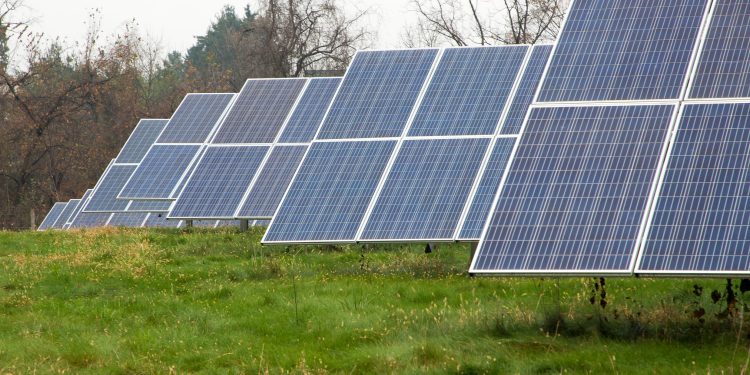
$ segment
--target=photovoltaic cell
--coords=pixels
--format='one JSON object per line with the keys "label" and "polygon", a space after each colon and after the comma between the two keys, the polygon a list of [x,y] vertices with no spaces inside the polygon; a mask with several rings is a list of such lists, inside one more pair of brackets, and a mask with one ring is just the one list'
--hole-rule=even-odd
{"label": "photovoltaic cell", "polygon": [[169,200],[135,200],[131,202],[126,211],[129,212],[168,212],[175,201]]}
{"label": "photovoltaic cell", "polygon": [[470,138],[463,139],[407,140],[401,147],[365,227],[360,240],[407,240],[430,239],[452,239],[486,151],[490,140],[486,138]]}
{"label": "photovoltaic cell", "polygon": [[715,6],[695,77],[691,94],[691,98],[745,98],[750,97],[750,2],[743,0],[715,0]]}
{"label": "photovoltaic cell", "polygon": [[479,240],[491,209],[493,201],[501,182],[502,177],[506,169],[513,148],[515,144],[515,138],[498,138],[494,146],[488,162],[483,171],[483,174],[462,227],[459,237],[460,240]]}
{"label": "photovoltaic cell", "polygon": [[680,97],[707,5],[709,0],[575,0],[569,10],[568,18],[560,35],[538,98],[539,102],[627,100],[676,99]]}
{"label": "photovoltaic cell", "polygon": [[[68,224],[68,228],[70,226],[81,212],[83,207],[88,200],[93,190],[91,189],[86,190],[86,191],[81,199],[76,205],[75,211],[73,212],[67,220],[66,224]],[[68,229],[65,226],[64,229]]]}
{"label": "photovoltaic cell", "polygon": [[94,213],[80,212],[74,221],[70,226],[71,229],[94,228],[100,228],[105,226],[109,220],[112,213]]}
{"label": "photovoltaic cell", "polygon": [[233,218],[235,212],[266,154],[269,147],[265,146],[230,146],[226,147],[209,147],[193,173],[169,214],[169,218]]}
{"label": "photovoltaic cell", "polygon": [[45,218],[39,226],[38,229],[39,231],[43,231],[51,228],[62,214],[67,204],[66,202],[56,202],[47,214]]}
{"label": "photovoltaic cell", "polygon": [[308,143],[312,141],[335,94],[341,80],[338,76],[331,78],[311,78],[305,91],[288,122],[278,142],[287,143]]}
{"label": "photovoltaic cell", "polygon": [[188,94],[170,119],[161,135],[160,135],[156,143],[204,143],[235,94]]}
{"label": "photovoltaic cell", "polygon": [[305,84],[307,79],[299,78],[289,79],[252,79],[247,81],[225,118],[212,142],[215,144],[272,143],[276,138]]}
{"label": "photovoltaic cell", "polygon": [[486,232],[472,264],[472,272],[521,273],[631,273],[636,246],[675,109],[673,105],[612,106],[537,108],[532,110]]}
{"label": "photovoltaic cell", "polygon": [[238,214],[239,218],[272,218],[277,209],[279,204],[302,160],[308,147],[306,146],[278,146],[274,148],[264,166]]}
{"label": "photovoltaic cell", "polygon": [[172,198],[172,192],[178,184],[201,147],[197,145],[154,145],[150,150],[120,193],[118,199],[167,199]]}
{"label": "photovoltaic cell", "polygon": [[65,208],[58,219],[51,228],[58,229],[63,229],[64,225],[68,222],[68,220],[72,214],[74,214],[81,200],[79,199],[73,199],[68,201]]}
{"label": "photovoltaic cell", "polygon": [[353,241],[360,223],[396,144],[396,141],[360,141],[358,142],[327,142],[313,143],[284,200],[265,236],[264,242],[316,242]]}
{"label": "photovoltaic cell", "polygon": [[380,51],[359,51],[350,65],[318,135],[318,139],[331,139],[397,137],[401,135],[437,55],[439,49],[418,49],[414,50]]}
{"label": "photovoltaic cell", "polygon": [[129,202],[128,200],[115,199],[137,167],[134,165],[121,165],[113,164],[105,173],[83,210],[85,212],[124,212]]}
{"label": "photovoltaic cell", "polygon": [[140,163],[143,158],[151,146],[155,141],[169,120],[145,119],[141,119],[138,124],[121,150],[115,162],[116,163]]}
{"label": "photovoltaic cell", "polygon": [[747,274],[750,270],[750,253],[747,248],[750,241],[750,104],[716,104],[686,105],[677,131],[649,230],[637,272],[674,273],[707,273],[714,272]]}
{"label": "photovoltaic cell", "polygon": [[535,45],[533,49],[514,97],[508,113],[501,128],[501,134],[510,135],[514,135],[519,133],[528,110],[540,83],[544,70],[552,50],[552,45]]}
{"label": "photovoltaic cell", "polygon": [[110,219],[108,225],[116,227],[124,227],[137,228],[143,226],[144,222],[149,214],[136,212],[136,213],[127,212],[125,213],[114,213]]}
{"label": "photovoltaic cell", "polygon": [[415,118],[408,132],[408,136],[488,135],[495,133],[501,116],[513,88],[529,47],[524,45],[495,47],[451,48],[445,50],[426,91]]}

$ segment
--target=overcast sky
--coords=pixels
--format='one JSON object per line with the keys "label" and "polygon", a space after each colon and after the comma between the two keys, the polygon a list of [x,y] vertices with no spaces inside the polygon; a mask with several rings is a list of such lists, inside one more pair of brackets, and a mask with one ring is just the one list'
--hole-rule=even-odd
{"label": "overcast sky", "polygon": [[[256,2],[249,0],[191,0],[185,1],[173,0],[24,0],[29,16],[33,17],[33,29],[38,32],[42,32],[49,38],[59,37],[70,43],[84,40],[87,28],[86,23],[91,13],[98,8],[100,13],[102,29],[105,35],[111,35],[123,29],[125,24],[135,19],[143,33],[159,41],[165,51],[177,50],[183,52],[193,44],[195,36],[204,34],[211,22],[224,5],[233,5],[240,13],[246,4]],[[371,30],[377,32],[376,48],[401,47],[401,35],[406,24],[417,16],[409,12],[409,0],[341,0],[347,12],[354,13],[358,9],[372,8]]]}

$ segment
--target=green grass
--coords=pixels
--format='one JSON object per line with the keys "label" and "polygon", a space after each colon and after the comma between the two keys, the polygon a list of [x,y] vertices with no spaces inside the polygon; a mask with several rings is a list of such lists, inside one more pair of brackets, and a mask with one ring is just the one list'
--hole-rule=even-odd
{"label": "green grass", "polygon": [[[470,278],[465,275],[469,254],[467,245],[442,245],[435,253],[424,254],[422,246],[319,246],[301,247],[259,246],[261,232],[239,233],[233,230],[105,230],[73,232],[0,232],[0,373],[452,373],[461,374],[506,373],[538,374],[577,373],[740,373],[748,358],[750,323],[741,303],[729,310],[723,300],[713,302],[710,291],[724,292],[725,280],[607,279],[607,306],[602,309],[598,297],[591,303],[593,279]],[[694,293],[694,284],[704,287],[703,293]]]}

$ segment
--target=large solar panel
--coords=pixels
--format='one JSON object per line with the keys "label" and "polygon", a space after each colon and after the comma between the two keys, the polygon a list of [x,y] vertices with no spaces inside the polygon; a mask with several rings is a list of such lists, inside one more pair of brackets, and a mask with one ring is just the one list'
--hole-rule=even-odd
{"label": "large solar panel", "polygon": [[438,53],[438,49],[417,49],[415,50],[380,51],[358,51],[350,65],[318,134],[317,139],[337,139],[395,137],[401,136],[408,119],[426,81]]}
{"label": "large solar panel", "polygon": [[155,119],[141,119],[124,145],[114,163],[123,164],[139,164],[147,152],[162,131],[169,120]]}
{"label": "large solar panel", "polygon": [[79,215],[81,212],[83,207],[88,200],[94,189],[88,189],[84,194],[81,199],[76,205],[75,210],[71,214],[66,223],[63,227],[63,229],[68,229]]}
{"label": "large solar panel", "polygon": [[185,223],[181,220],[168,220],[166,214],[156,213],[150,213],[143,226],[149,228],[175,228],[182,227]]}
{"label": "large solar panel", "polygon": [[201,145],[166,145],[154,144],[128,181],[117,198],[124,199],[166,199],[173,198],[176,188],[201,148]]}
{"label": "large solar panel", "polygon": [[743,0],[716,0],[707,35],[701,54],[698,67],[692,85],[690,98],[750,98],[750,2]]}
{"label": "large solar panel", "polygon": [[308,143],[312,141],[334,96],[341,81],[340,77],[333,77],[329,78],[314,78],[310,80],[292,115],[286,125],[279,139],[279,143]]}
{"label": "large solar panel", "polygon": [[498,138],[496,141],[489,159],[483,170],[483,174],[463,223],[458,239],[464,241],[478,241],[480,237],[490,211],[493,200],[501,183],[501,180],[506,170],[511,153],[517,138]]}
{"label": "large solar panel", "polygon": [[714,274],[750,274],[750,253],[747,246],[750,240],[750,103],[725,103],[721,104],[695,104],[685,105],[671,149],[669,158],[637,271],[643,273]]}
{"label": "large solar panel", "polygon": [[491,135],[496,132],[499,120],[514,86],[518,73],[521,69],[529,47],[525,45],[494,47],[453,48],[445,49],[408,132],[409,136]]}
{"label": "large solar panel", "polygon": [[413,240],[452,240],[457,226],[490,140],[485,138],[469,138],[462,139],[407,140],[400,149],[361,236],[360,240],[390,241]]}
{"label": "large solar panel", "polygon": [[285,197],[284,202],[274,217],[273,224],[265,234],[264,242],[326,242],[353,241],[359,226],[374,192],[396,145],[396,141],[351,141],[349,142],[317,142],[312,144]]}
{"label": "large solar panel", "polygon": [[707,11],[709,0],[577,0],[572,3],[545,76],[538,98],[540,102],[672,99],[677,99],[681,96],[704,16]]}
{"label": "large solar panel", "polygon": [[234,94],[188,94],[176,110],[159,137],[156,143],[204,143],[224,113],[234,96]]}
{"label": "large solar panel", "polygon": [[134,200],[129,202],[130,203],[126,211],[129,212],[143,213],[156,212],[168,212],[171,208],[174,201],[170,200]]}
{"label": "large solar panel", "polygon": [[231,146],[219,147],[213,146],[208,148],[176,202],[169,215],[170,218],[233,218],[246,190],[255,175],[269,148],[268,146]]}
{"label": "large solar panel", "polygon": [[136,168],[134,164],[123,165],[113,164],[107,169],[97,185],[88,202],[83,209],[84,212],[121,212],[125,211],[129,203],[127,200],[115,199]]}
{"label": "large solar panel", "polygon": [[56,202],[47,214],[45,218],[39,226],[37,230],[42,231],[52,228],[52,227],[61,215],[68,203],[65,202]]}
{"label": "large solar panel", "polygon": [[92,213],[84,212],[80,212],[76,218],[71,224],[70,227],[71,229],[94,228],[98,228],[105,227],[110,218],[113,213],[102,213],[96,212]]}
{"label": "large solar panel", "polygon": [[228,113],[212,141],[215,144],[244,144],[273,143],[306,83],[307,79],[297,78],[287,79],[252,79],[247,81]]}
{"label": "large solar panel", "polygon": [[272,218],[282,198],[301,162],[309,146],[302,145],[300,146],[275,146],[265,163],[236,216],[240,218]]}
{"label": "large solar panel", "polygon": [[149,215],[149,213],[129,212],[119,213],[114,213],[110,219],[108,223],[109,226],[118,227],[126,227],[135,228],[142,227],[145,221]]}
{"label": "large solar panel", "polygon": [[541,81],[543,73],[553,47],[552,45],[535,45],[526,64],[522,78],[514,95],[512,103],[501,127],[501,134],[511,135],[519,133],[529,107],[533,100]]}
{"label": "large solar panel", "polygon": [[655,187],[656,174],[665,151],[666,141],[676,109],[676,105],[630,105],[535,108],[531,111],[504,184],[493,210],[492,216],[471,266],[471,272],[479,273],[570,274],[630,274],[634,266],[636,243],[640,237],[650,198]]}
{"label": "large solar panel", "polygon": [[58,219],[55,222],[52,227],[54,229],[64,229],[64,227],[71,215],[75,213],[76,209],[79,204],[81,200],[79,199],[70,199],[67,203],[65,208]]}

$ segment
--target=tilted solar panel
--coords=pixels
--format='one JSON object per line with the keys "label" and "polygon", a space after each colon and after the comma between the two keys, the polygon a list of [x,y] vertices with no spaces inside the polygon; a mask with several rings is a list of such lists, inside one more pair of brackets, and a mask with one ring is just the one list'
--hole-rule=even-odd
{"label": "tilted solar panel", "polygon": [[49,211],[44,219],[37,229],[38,231],[42,231],[53,228],[52,227],[64,211],[67,204],[66,202],[56,202],[53,206]]}
{"label": "tilted solar panel", "polygon": [[408,136],[491,135],[496,132],[499,120],[514,86],[518,73],[521,69],[529,47],[525,45],[498,47],[466,47],[445,49],[420,105],[413,123],[409,126]]}
{"label": "tilted solar panel", "polygon": [[157,213],[164,212],[168,212],[171,208],[174,201],[170,200],[132,200],[126,211],[128,212],[145,213],[155,212]]}
{"label": "tilted solar panel", "polygon": [[70,199],[67,203],[65,208],[58,219],[53,225],[52,228],[57,229],[62,229],[67,222],[71,215],[75,213],[76,209],[79,204],[81,200],[79,199]]}
{"label": "tilted solar panel", "polygon": [[330,78],[311,78],[293,113],[284,128],[278,142],[283,143],[308,143],[312,141],[335,94],[341,80],[338,76]]}
{"label": "tilted solar panel", "polygon": [[573,274],[631,274],[634,266],[636,244],[640,237],[660,164],[666,151],[667,139],[677,105],[632,105],[628,106],[597,106],[532,108],[505,182],[493,210],[492,216],[469,271],[476,273]]}
{"label": "tilted solar panel", "polygon": [[118,199],[166,199],[173,198],[176,188],[201,148],[201,145],[165,145],[155,144],[149,151],[119,194]]}
{"label": "tilted solar panel", "polygon": [[750,274],[750,254],[747,247],[750,242],[750,103],[726,103],[722,104],[685,104],[672,146],[654,212],[636,272],[659,274]]}
{"label": "tilted solar panel", "polygon": [[147,228],[175,228],[182,227],[185,223],[181,220],[168,220],[166,213],[150,213],[143,226]]}
{"label": "tilted solar panel", "polygon": [[112,214],[113,213],[102,213],[96,212],[92,213],[86,212],[80,212],[76,218],[71,224],[70,227],[71,229],[94,228],[100,228],[106,226]]}
{"label": "tilted solar panel", "polygon": [[542,75],[549,59],[553,46],[551,45],[535,45],[532,50],[531,55],[525,67],[523,75],[513,98],[512,103],[501,127],[501,134],[510,135],[519,134],[528,109],[541,82]]}
{"label": "tilted solar panel", "polygon": [[141,119],[124,145],[114,163],[123,164],[139,164],[147,152],[162,131],[169,120],[155,119]]}
{"label": "tilted solar panel", "polygon": [[88,200],[94,189],[88,189],[84,194],[81,199],[76,205],[75,209],[67,220],[66,225],[63,226],[63,230],[69,228],[70,226],[81,212],[83,207]]}
{"label": "tilted solar panel", "polygon": [[101,178],[90,198],[83,209],[84,212],[124,212],[129,204],[128,200],[117,199],[117,196],[135,170],[137,166],[132,164],[124,165],[113,164],[109,167]]}
{"label": "tilted solar panel", "polygon": [[234,97],[234,94],[188,94],[173,115],[158,138],[157,143],[204,143],[224,113],[226,109]]}
{"label": "tilted solar panel", "polygon": [[252,79],[247,81],[218,130],[212,142],[214,144],[242,144],[273,143],[295,103],[307,80],[302,78],[290,78],[288,79]]}
{"label": "tilted solar panel", "polygon": [[142,227],[149,214],[150,213],[130,212],[123,213],[114,213],[110,219],[108,223],[109,226],[118,227],[124,227],[137,228]]}
{"label": "tilted solar panel", "polygon": [[572,3],[545,76],[538,98],[540,102],[676,99],[681,96],[704,16],[708,9],[709,0],[577,0]]}

